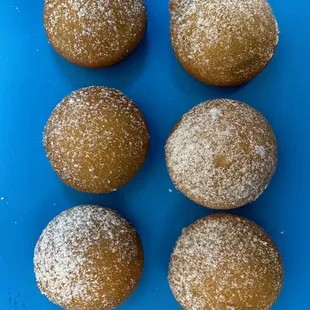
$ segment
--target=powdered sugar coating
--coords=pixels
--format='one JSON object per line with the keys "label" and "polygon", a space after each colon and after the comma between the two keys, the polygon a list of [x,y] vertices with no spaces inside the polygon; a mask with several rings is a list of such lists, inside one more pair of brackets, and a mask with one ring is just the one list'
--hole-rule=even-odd
{"label": "powdered sugar coating", "polygon": [[168,139],[166,146],[166,161],[169,173],[176,187],[190,199],[206,207],[217,209],[230,209],[239,207],[257,199],[267,186],[275,171],[277,160],[277,145],[272,129],[266,120],[259,112],[247,105],[237,101],[225,99],[218,99],[205,102],[195,107],[183,116]]}
{"label": "powdered sugar coating", "polygon": [[177,57],[186,70],[200,80],[208,84],[225,86],[241,84],[249,80],[262,71],[271,59],[278,43],[278,26],[270,6],[266,0],[170,0],[171,26],[171,34],[172,44]]}
{"label": "powdered sugar coating", "polygon": [[144,35],[146,24],[146,12],[144,0],[45,0],[45,10],[44,15],[45,27],[49,40],[55,49],[62,55],[70,61],[79,65],[89,67],[103,67],[111,65],[119,61],[135,48]]}
{"label": "powdered sugar coating", "polygon": [[149,135],[147,125],[139,108],[127,97],[117,90],[105,87],[88,87],[74,92],[68,96],[55,108],[46,125],[44,135],[44,145],[49,159],[53,168],[62,180],[69,185],[80,191],[95,193],[106,193],[117,189],[129,181],[140,169],[147,155],[149,143]]}
{"label": "powdered sugar coating", "polygon": [[43,232],[36,246],[34,256],[34,264],[37,283],[41,291],[45,295],[53,302],[68,310],[105,310],[112,309],[129,297],[139,281],[142,272],[143,262],[143,253],[139,238],[134,229],[127,221],[114,211],[110,209],[92,205],[83,205],[65,211],[51,221]]}
{"label": "powdered sugar coating", "polygon": [[184,230],[177,243],[171,258],[169,273],[169,280],[172,291],[176,299],[185,310],[266,310],[270,308],[279,295],[283,281],[283,268],[280,255],[275,245],[264,231],[254,223],[242,217],[226,214],[216,214],[199,220]]}

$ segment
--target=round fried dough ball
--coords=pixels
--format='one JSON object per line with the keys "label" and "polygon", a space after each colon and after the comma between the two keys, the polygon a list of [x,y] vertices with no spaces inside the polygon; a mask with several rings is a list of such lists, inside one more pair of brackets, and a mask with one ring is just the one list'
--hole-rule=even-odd
{"label": "round fried dough ball", "polygon": [[278,26],[270,6],[266,0],[170,0],[171,26],[171,36],[173,48],[177,58],[185,69],[197,79],[207,84],[218,86],[235,86],[246,82],[252,79],[264,69],[272,58],[278,43]]}
{"label": "round fried dough ball", "polygon": [[69,61],[80,66],[91,68],[103,68],[115,64],[125,57],[137,46],[144,36],[147,20],[144,0],[91,0],[87,1],[83,0],[45,0],[44,21],[46,33],[50,42],[57,52]]}
{"label": "round fried dough ball", "polygon": [[140,169],[146,158],[149,145],[149,135],[146,122],[139,108],[127,97],[117,90],[105,87],[89,87],[73,92],[57,105],[46,124],[44,135],[44,144],[48,159],[58,176],[68,185],[80,191],[90,193],[107,193],[118,189],[130,180]]}
{"label": "round fried dough ball", "polygon": [[170,176],[177,189],[189,198],[200,205],[214,209],[233,209],[244,205],[257,199],[268,185],[274,173],[277,162],[277,145],[273,131],[265,118],[257,111],[246,104],[237,101],[226,99],[218,99],[201,103],[185,114],[175,127],[166,144],[166,162]]}
{"label": "round fried dough ball", "polygon": [[34,259],[35,274],[39,289],[49,300],[67,310],[112,310],[126,300],[134,291],[141,277],[143,266],[143,249],[139,238],[135,230],[130,223],[113,210],[93,205],[83,205],[65,211],[51,221],[42,233],[35,248]]}
{"label": "round fried dough ball", "polygon": [[169,272],[169,284],[176,299],[184,310],[234,310],[266,310],[270,308],[279,296],[283,281],[283,267],[280,255],[275,245],[268,235],[258,226],[245,218],[234,215],[224,214],[216,214],[200,219],[184,230],[176,245],[171,258]]}

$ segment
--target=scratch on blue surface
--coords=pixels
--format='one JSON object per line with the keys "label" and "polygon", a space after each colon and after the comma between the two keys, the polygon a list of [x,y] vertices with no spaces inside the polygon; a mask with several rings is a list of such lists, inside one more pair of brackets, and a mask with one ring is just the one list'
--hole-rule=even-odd
{"label": "scratch on blue surface", "polygon": [[10,289],[8,291],[9,298],[8,296],[8,302],[9,308],[0,308],[0,310],[26,310],[28,309],[24,300],[21,300],[21,296],[20,293],[14,294],[13,295]]}

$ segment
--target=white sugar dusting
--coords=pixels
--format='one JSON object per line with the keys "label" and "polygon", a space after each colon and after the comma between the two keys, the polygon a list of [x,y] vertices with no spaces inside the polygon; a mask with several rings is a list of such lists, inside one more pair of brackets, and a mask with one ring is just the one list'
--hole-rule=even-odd
{"label": "white sugar dusting", "polygon": [[89,66],[96,66],[101,63],[108,65],[113,64],[117,58],[121,59],[137,45],[144,34],[146,23],[146,8],[143,0],[94,0],[90,1],[80,0],[64,0],[60,1],[50,0],[45,0],[45,27],[50,41],[56,50],[60,51],[68,59],[82,65],[83,62]]}
{"label": "white sugar dusting", "polygon": [[166,160],[168,169],[173,182],[179,190],[198,203],[213,208],[231,208],[240,206],[256,199],[265,189],[274,173],[277,161],[277,146],[273,132],[267,121],[260,113],[249,106],[240,102],[226,99],[219,99],[202,103],[194,108],[184,115],[169,138],[166,145]]}
{"label": "white sugar dusting", "polygon": [[[255,73],[259,73],[269,61],[273,55],[278,42],[279,29],[271,8],[266,0],[170,0],[171,26],[171,32],[172,44],[177,56],[184,66],[193,68],[197,72],[197,77],[202,79],[211,73],[216,74],[223,80],[229,83],[234,79],[245,80],[249,78]],[[214,50],[222,51],[214,56]],[[246,67],[243,63],[247,63]],[[213,71],[215,67],[216,72]]]}
{"label": "white sugar dusting", "polygon": [[[199,310],[210,309],[214,310],[253,309],[269,309],[277,297],[281,288],[283,280],[283,268],[279,252],[264,231],[255,224],[244,218],[226,214],[218,214],[201,219],[185,229],[178,241],[171,257],[169,272],[169,280],[172,291],[177,300],[185,310]],[[265,294],[262,299],[261,293],[263,289]]]}
{"label": "white sugar dusting", "polygon": [[218,117],[222,115],[222,111],[220,109],[216,108],[211,108],[210,111],[210,115],[211,113],[212,120],[216,120]]}
{"label": "white sugar dusting", "polygon": [[262,146],[255,146],[255,150],[259,156],[260,155],[263,159],[265,157],[266,153],[265,148]]}
{"label": "white sugar dusting", "polygon": [[[68,310],[76,301],[80,306],[80,310],[94,309],[93,304],[101,302],[102,306],[111,309],[115,307],[108,290],[104,296],[100,293],[105,284],[101,282],[103,278],[110,290],[115,290],[114,284],[109,279],[112,270],[123,270],[130,267],[125,266],[137,264],[138,250],[135,239],[136,235],[134,228],[123,218],[114,211],[110,209],[97,206],[83,205],[66,211],[52,220],[44,230],[35,248],[34,260],[36,279],[41,292],[53,302]],[[128,279],[128,286],[125,293],[130,293],[135,285],[134,279]],[[114,266],[109,266],[108,261],[113,253],[118,256]],[[121,277],[129,277],[124,273]]]}

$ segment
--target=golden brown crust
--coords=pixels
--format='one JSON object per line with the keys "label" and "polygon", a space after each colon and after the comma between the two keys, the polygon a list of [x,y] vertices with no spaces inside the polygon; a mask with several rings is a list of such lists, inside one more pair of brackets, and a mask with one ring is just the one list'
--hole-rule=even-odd
{"label": "golden brown crust", "polygon": [[169,270],[169,281],[173,294],[183,309],[188,310],[269,310],[278,297],[283,283],[283,267],[280,255],[275,245],[268,235],[256,224],[240,216],[225,214],[215,214],[201,219],[184,229],[182,235],[179,239],[172,255]]}
{"label": "golden brown crust", "polygon": [[44,21],[45,29],[50,42],[57,52],[69,61],[80,66],[91,68],[103,68],[114,64],[118,62],[128,55],[140,42],[144,36],[147,22],[146,10],[144,0],[133,0],[111,1],[93,0],[89,1],[81,0],[75,0],[71,1],[67,0],[45,0]]}
{"label": "golden brown crust", "polygon": [[105,87],[89,87],[74,92],[68,96],[55,108],[46,125],[44,135],[44,144],[48,159],[58,176],[68,185],[80,191],[91,193],[106,193],[116,190],[128,182],[139,171],[147,156],[149,144],[149,135],[146,122],[139,108],[127,97],[117,90]]}
{"label": "golden brown crust", "polygon": [[276,20],[267,0],[170,0],[171,26],[171,38],[174,51],[181,64],[191,75],[207,84],[218,86],[235,86],[251,80],[265,68],[271,59],[278,43],[278,28]]}
{"label": "golden brown crust", "polygon": [[274,173],[277,162],[277,145],[273,131],[265,118],[257,111],[246,104],[237,101],[226,99],[218,99],[201,103],[185,114],[175,127],[166,144],[166,163],[171,178],[176,188],[189,198],[200,205],[214,209],[231,209],[240,207],[257,199],[268,185]]}
{"label": "golden brown crust", "polygon": [[34,263],[37,282],[39,288],[51,301],[68,310],[112,310],[126,300],[132,293],[139,282],[142,272],[144,259],[142,246],[139,237],[132,225],[114,211],[110,209],[92,205],[84,205],[67,210],[52,220],[44,230],[35,248]]}

